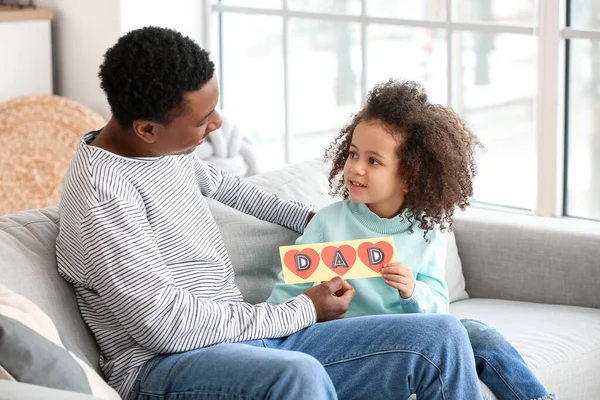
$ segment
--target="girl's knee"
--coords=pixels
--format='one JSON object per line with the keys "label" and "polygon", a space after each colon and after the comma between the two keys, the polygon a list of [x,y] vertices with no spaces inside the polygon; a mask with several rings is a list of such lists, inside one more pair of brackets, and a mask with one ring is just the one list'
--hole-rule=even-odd
{"label": "girl's knee", "polygon": [[469,331],[470,330],[479,330],[484,329],[489,327],[484,323],[478,320],[472,319],[461,319],[460,321],[465,328]]}
{"label": "girl's knee", "polygon": [[480,321],[469,319],[465,319],[460,321],[466,330],[474,349],[479,348],[488,348],[492,347],[497,348],[507,344],[507,342],[503,335],[499,333],[496,329],[487,325]]}

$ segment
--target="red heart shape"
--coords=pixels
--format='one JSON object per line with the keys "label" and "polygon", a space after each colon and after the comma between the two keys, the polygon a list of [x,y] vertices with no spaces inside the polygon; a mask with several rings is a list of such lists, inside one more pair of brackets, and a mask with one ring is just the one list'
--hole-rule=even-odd
{"label": "red heart shape", "polygon": [[[320,259],[319,254],[314,249],[304,249],[300,251],[294,250],[288,251],[284,256],[284,262],[289,270],[302,279],[306,279],[312,275],[319,265]],[[303,263],[309,262],[308,266]]]}
{"label": "red heart shape", "polygon": [[[384,264],[389,263],[393,255],[393,247],[387,242],[381,241],[375,244],[369,242],[365,242],[359,245],[358,250],[358,255],[361,261],[369,268],[376,272],[380,272]],[[371,257],[369,255],[370,249],[376,249],[370,251],[372,252]]]}
{"label": "red heart shape", "polygon": [[[322,258],[325,264],[333,271],[338,275],[342,276],[350,270],[354,264],[356,260],[356,254],[355,249],[348,245],[343,245],[339,247],[329,246],[324,248],[321,253]],[[345,262],[346,267],[340,264],[340,262],[343,263]],[[338,262],[336,266],[334,266],[334,261]],[[339,258],[343,256],[343,260]]]}

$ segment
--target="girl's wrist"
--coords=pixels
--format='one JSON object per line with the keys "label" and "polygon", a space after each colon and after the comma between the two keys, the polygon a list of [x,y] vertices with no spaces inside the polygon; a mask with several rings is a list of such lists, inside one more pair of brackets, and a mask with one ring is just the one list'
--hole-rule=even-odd
{"label": "girl's wrist", "polygon": [[406,300],[411,298],[414,293],[415,287],[414,285],[412,289],[412,290],[410,294],[411,295],[405,296],[404,296],[401,290],[398,290],[401,297]]}

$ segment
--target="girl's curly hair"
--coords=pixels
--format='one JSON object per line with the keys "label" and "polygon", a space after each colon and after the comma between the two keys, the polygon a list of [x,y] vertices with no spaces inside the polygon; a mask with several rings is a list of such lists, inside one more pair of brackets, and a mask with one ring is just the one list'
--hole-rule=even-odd
{"label": "girl's curly hair", "polygon": [[429,102],[423,87],[416,82],[400,80],[391,80],[378,84],[369,92],[365,105],[341,131],[325,152],[325,159],[332,161],[333,167],[329,175],[330,194],[348,199],[348,190],[344,183],[343,174],[344,165],[348,157],[354,129],[361,121],[377,121],[383,124],[399,142],[397,152],[400,163],[399,169],[409,188],[404,200],[403,208],[411,225],[410,232],[416,219],[420,228],[424,230],[424,236],[437,225],[443,231],[452,229],[454,209],[457,205],[462,211],[470,204],[469,200],[473,193],[473,179],[477,173],[474,153],[475,147],[483,147],[476,137],[466,125],[465,121],[451,109]]}

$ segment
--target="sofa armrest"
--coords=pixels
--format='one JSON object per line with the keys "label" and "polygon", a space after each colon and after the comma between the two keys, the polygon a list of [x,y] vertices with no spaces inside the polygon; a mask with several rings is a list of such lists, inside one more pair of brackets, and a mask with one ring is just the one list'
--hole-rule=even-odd
{"label": "sofa armrest", "polygon": [[600,308],[600,222],[562,218],[547,218],[493,211],[472,209],[457,216],[454,228],[468,294],[475,298],[490,298]]}
{"label": "sofa armrest", "polygon": [[99,398],[89,395],[81,393],[66,391],[35,385],[11,381],[0,379],[0,400],[44,400],[51,399],[74,400],[100,400]]}

